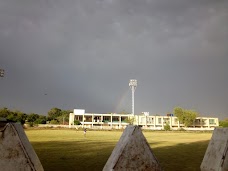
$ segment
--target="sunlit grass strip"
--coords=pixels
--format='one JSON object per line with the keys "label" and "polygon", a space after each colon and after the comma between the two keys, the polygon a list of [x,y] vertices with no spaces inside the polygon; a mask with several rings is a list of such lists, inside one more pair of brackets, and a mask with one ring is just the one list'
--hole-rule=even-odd
{"label": "sunlit grass strip", "polygon": [[[105,164],[112,151],[123,132],[117,131],[87,131],[86,137],[84,137],[83,131],[69,130],[43,130],[26,130],[26,133],[36,152],[40,159],[43,166],[46,171],[57,170],[69,171],[76,170],[82,171],[101,170]],[[151,147],[162,166],[167,171],[177,170],[188,171],[199,170],[200,165],[212,134],[213,133],[199,133],[177,132],[167,132],[159,131],[157,132],[143,132],[146,138]]]}

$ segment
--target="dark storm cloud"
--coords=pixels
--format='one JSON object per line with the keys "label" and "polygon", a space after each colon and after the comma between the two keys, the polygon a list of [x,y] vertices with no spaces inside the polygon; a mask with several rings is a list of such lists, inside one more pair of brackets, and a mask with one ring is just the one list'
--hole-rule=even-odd
{"label": "dark storm cloud", "polygon": [[131,110],[130,91],[127,92],[129,79],[134,78],[138,79],[139,85],[136,91],[136,112],[148,111],[152,114],[172,112],[173,107],[179,105],[185,108],[192,108],[200,112],[204,115],[218,116],[222,118],[227,117],[228,107],[226,100],[228,96],[227,91],[228,83],[226,66],[228,62],[227,54],[228,34],[228,2],[224,0],[217,1],[211,0],[195,0],[191,1],[185,0],[96,0],[67,0],[63,1],[59,0],[1,0],[0,5],[0,67],[6,70],[5,78],[1,80],[0,102],[2,107],[6,106],[27,111],[46,113],[52,107],[58,107],[67,109],[84,108],[89,112],[117,112],[121,110]]}

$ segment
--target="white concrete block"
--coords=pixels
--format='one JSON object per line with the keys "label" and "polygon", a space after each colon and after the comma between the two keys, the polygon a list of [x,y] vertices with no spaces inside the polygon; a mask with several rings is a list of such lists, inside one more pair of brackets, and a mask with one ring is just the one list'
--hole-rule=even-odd
{"label": "white concrete block", "polygon": [[3,128],[3,124],[0,125],[0,170],[9,171],[18,171],[16,170],[25,171],[42,171],[44,170],[37,155],[36,154],[25,133],[21,125],[22,124],[12,123],[6,123]]}
{"label": "white concrete block", "polygon": [[201,169],[201,171],[228,171],[228,128],[216,128],[214,129],[212,137],[208,146],[202,162],[200,167]]}
{"label": "white concrete block", "polygon": [[124,131],[107,162],[103,169],[103,171],[121,171],[125,170],[132,171],[160,171],[162,170],[157,159],[156,158],[141,130],[138,126],[129,125]]}

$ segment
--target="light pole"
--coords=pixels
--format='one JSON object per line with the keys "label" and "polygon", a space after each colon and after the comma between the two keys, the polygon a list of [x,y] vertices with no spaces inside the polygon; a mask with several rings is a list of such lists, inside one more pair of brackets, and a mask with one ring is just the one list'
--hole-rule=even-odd
{"label": "light pole", "polygon": [[134,116],[134,93],[136,89],[137,85],[137,80],[133,79],[131,79],[129,83],[129,87],[131,88],[132,92],[132,113]]}
{"label": "light pole", "polygon": [[0,77],[4,77],[4,69],[0,69]]}

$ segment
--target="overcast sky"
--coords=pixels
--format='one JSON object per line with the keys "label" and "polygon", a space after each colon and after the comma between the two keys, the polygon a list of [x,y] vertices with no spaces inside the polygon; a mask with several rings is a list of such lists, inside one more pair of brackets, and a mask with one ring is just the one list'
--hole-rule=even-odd
{"label": "overcast sky", "polygon": [[127,111],[131,113],[131,92],[128,85],[130,79],[138,79],[138,84],[135,94],[135,113],[146,111],[153,115],[157,114],[164,115],[172,112],[174,107],[178,106],[198,111],[201,116],[213,116],[221,119],[228,118],[228,0],[222,0],[0,0],[0,68],[5,69],[5,77],[0,79],[0,108],[7,107],[13,110],[17,109],[27,113],[31,112],[45,114],[53,107],[71,110],[75,108],[84,109],[89,113],[99,113]]}

